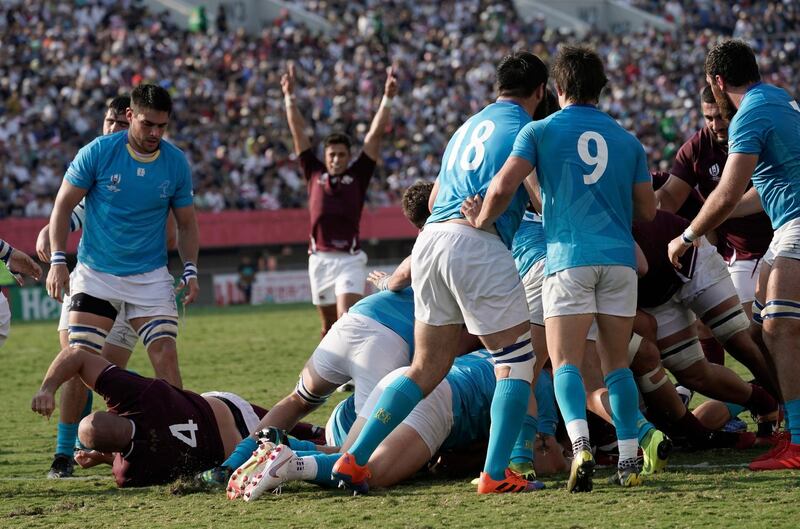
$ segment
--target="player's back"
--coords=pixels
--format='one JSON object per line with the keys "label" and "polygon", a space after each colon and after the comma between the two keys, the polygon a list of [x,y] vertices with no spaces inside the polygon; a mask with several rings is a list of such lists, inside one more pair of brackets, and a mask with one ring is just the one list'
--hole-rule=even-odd
{"label": "player's back", "polygon": [[[439,189],[428,224],[463,217],[460,212],[462,201],[478,194],[485,196],[491,180],[504,164],[511,152],[517,134],[532,118],[518,103],[502,100],[491,104],[467,120],[455,133],[446,147],[438,177]],[[496,228],[502,240],[509,247],[521,219],[527,199],[527,192],[520,186],[509,208],[496,222]]]}
{"label": "player's back", "polygon": [[480,350],[456,358],[446,378],[450,386],[452,392],[454,423],[450,434],[443,444],[443,448],[448,448],[467,445],[476,440],[487,439],[490,423],[490,409],[496,383],[491,355],[486,350]]}
{"label": "player's back", "polygon": [[630,230],[633,216],[633,187],[635,183],[650,181],[644,150],[638,140],[620,126],[609,116],[592,105],[571,105],[546,119],[532,124],[536,145],[537,171],[542,191],[544,227],[548,245],[547,252],[546,274],[577,266],[610,265],[636,266],[634,245]]}
{"label": "player's back", "polygon": [[729,154],[739,153],[758,154],[758,161],[751,180],[759,193],[765,209],[775,230],[790,220],[800,217],[800,105],[783,89],[764,83],[758,83],[745,94],[740,107],[730,124]]}
{"label": "player's back", "polygon": [[512,253],[518,270],[521,277],[525,275],[533,266],[537,262],[546,257],[546,243],[543,225],[541,216],[531,211],[526,211],[518,230],[513,240]]}
{"label": "player's back", "polygon": [[413,356],[414,339],[414,299],[412,287],[408,287],[398,292],[388,291],[381,291],[364,297],[349,309],[349,314],[359,314],[370,318],[395,332],[409,344],[410,352]]}

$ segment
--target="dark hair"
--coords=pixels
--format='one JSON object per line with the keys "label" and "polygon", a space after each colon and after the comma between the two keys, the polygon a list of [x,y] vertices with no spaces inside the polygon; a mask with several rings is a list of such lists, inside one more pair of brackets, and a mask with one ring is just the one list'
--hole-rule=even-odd
{"label": "dark hair", "polygon": [[548,78],[547,67],[539,57],[527,51],[516,51],[504,57],[496,68],[497,89],[499,96],[528,98],[541,85],[546,83]]}
{"label": "dark hair", "polygon": [[115,114],[124,114],[126,110],[130,107],[131,102],[131,98],[126,95],[120,95],[113,98],[108,104],[107,109],[112,111]]}
{"label": "dark hair", "polygon": [[423,181],[418,181],[405,190],[402,199],[402,210],[407,219],[419,229],[421,229],[430,215],[429,205],[428,205],[433,186],[433,182]]}
{"label": "dark hair", "polygon": [[541,120],[558,111],[560,108],[557,97],[555,95],[550,89],[546,89],[544,97],[537,107],[532,117],[533,120]]}
{"label": "dark hair", "polygon": [[565,95],[567,100],[576,103],[587,103],[597,101],[608,80],[605,74],[603,64],[598,54],[589,47],[562,45],[554,62],[552,74],[557,86]]}
{"label": "dark hair", "polygon": [[337,133],[332,133],[325,137],[323,141],[323,147],[326,148],[331,145],[336,144],[342,144],[346,146],[349,152],[351,148],[352,143],[350,138],[347,134],[336,132]]}
{"label": "dark hair", "polygon": [[171,114],[172,108],[172,102],[169,93],[163,88],[159,86],[151,84],[140,84],[133,89],[131,93],[131,108],[140,109],[145,108],[157,111],[162,111]]}
{"label": "dark hair", "polygon": [[753,50],[744,42],[740,40],[730,40],[717,45],[708,53],[705,63],[705,73],[713,78],[718,75],[732,86],[739,87],[760,81],[761,77]]}
{"label": "dark hair", "polygon": [[704,103],[718,105],[710,85],[705,85],[701,91],[701,102]]}

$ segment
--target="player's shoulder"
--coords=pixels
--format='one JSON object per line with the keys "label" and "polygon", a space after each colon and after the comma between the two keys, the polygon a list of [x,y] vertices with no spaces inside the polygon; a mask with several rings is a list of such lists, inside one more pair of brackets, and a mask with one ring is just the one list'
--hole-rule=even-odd
{"label": "player's shoulder", "polygon": [[171,158],[180,158],[185,160],[185,155],[183,150],[169,140],[162,139],[159,146],[162,155],[167,156]]}
{"label": "player's shoulder", "polygon": [[126,145],[127,139],[127,134],[124,130],[113,134],[101,135],[97,137],[88,144],[84,146],[84,150],[95,152],[101,152],[113,150],[117,147]]}

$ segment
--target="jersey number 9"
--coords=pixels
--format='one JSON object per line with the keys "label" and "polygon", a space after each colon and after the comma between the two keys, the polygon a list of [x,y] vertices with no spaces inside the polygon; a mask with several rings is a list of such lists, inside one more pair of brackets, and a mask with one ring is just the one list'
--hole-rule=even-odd
{"label": "jersey number 9", "polygon": [[[586,131],[579,137],[577,145],[577,150],[580,157],[583,162],[594,167],[591,173],[583,175],[584,184],[589,185],[595,184],[602,176],[607,168],[608,160],[608,149],[607,144],[603,136],[596,132],[592,131]],[[589,142],[594,142],[596,154],[592,155],[589,149]]]}

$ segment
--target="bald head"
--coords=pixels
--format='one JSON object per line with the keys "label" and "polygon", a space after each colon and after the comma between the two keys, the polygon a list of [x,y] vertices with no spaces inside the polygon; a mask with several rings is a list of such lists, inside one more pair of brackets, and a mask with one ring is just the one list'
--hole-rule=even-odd
{"label": "bald head", "polygon": [[90,414],[80,422],[78,434],[82,444],[88,448],[104,452],[121,452],[127,447],[131,440],[133,429],[131,421],[112,413],[100,411]]}

